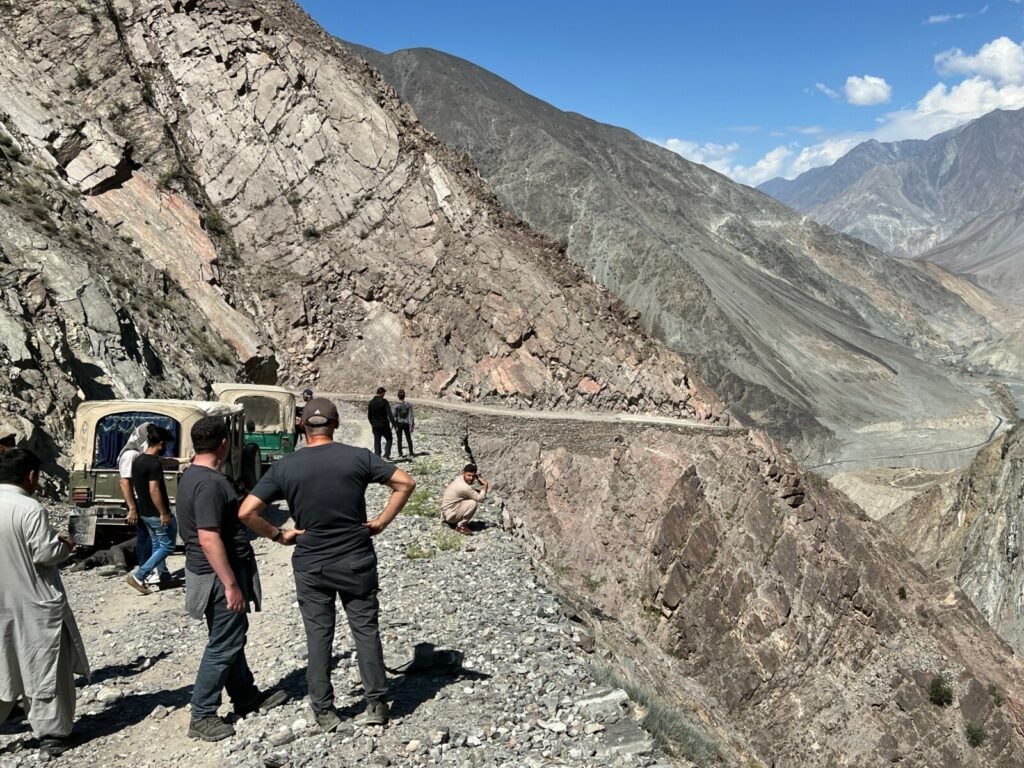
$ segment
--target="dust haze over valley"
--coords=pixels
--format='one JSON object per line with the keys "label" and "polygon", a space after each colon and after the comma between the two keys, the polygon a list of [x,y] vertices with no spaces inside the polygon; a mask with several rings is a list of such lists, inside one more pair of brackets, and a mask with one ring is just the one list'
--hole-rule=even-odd
{"label": "dust haze over valley", "polygon": [[[1024,313],[1014,289],[1018,207],[1012,163],[996,185],[979,185],[1000,210],[943,223],[922,254],[859,238],[619,128],[554,108],[472,63],[429,48],[382,53],[336,38],[290,0],[0,0],[0,407],[23,443],[44,456],[54,523],[64,525],[73,411],[82,400],[208,396],[214,381],[248,381],[335,393],[343,415],[337,439],[366,444],[365,394],[382,385],[409,390],[429,455],[408,465],[424,492],[383,538],[386,652],[397,657],[419,642],[448,642],[463,653],[459,675],[393,676],[391,692],[404,708],[387,730],[320,733],[310,723],[300,673],[305,663],[288,564],[267,541],[257,549],[273,590],[271,614],[255,617],[260,683],[283,684],[294,696],[286,715],[255,714],[222,749],[185,740],[186,689],[204,628],[183,618],[180,594],[129,600],[91,573],[64,575],[98,659],[125,648],[149,653],[137,670],[115,660],[79,692],[83,744],[55,763],[137,767],[159,739],[165,765],[284,766],[382,765],[732,767],[878,765],[1016,768],[1024,763],[1024,568],[1018,404],[1024,397]],[[480,535],[455,545],[439,536],[436,501],[469,452],[494,484]],[[907,147],[852,155],[858,179],[836,173],[814,187],[840,194],[877,172],[890,181],[926,173],[902,165],[927,154]],[[0,726],[0,766],[33,766],[29,733]],[[961,174],[930,222],[970,197],[970,179],[992,180],[991,163]],[[355,700],[346,648],[335,681]],[[965,158],[1013,131],[957,145]],[[154,648],[142,649],[139,626],[152,633]],[[936,681],[957,706],[936,702]]]}

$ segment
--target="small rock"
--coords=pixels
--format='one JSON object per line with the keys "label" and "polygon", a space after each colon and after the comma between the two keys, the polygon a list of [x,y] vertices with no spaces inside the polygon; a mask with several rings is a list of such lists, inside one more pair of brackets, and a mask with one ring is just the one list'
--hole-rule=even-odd
{"label": "small rock", "polygon": [[414,753],[419,752],[422,747],[421,741],[417,739],[412,739],[406,746],[405,751],[408,753]]}

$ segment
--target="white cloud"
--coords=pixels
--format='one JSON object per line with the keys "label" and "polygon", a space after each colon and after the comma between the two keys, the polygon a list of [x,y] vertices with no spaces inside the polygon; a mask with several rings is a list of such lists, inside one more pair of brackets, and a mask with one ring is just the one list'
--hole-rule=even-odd
{"label": "white cloud", "polygon": [[935,56],[935,66],[941,75],[979,75],[1003,83],[1019,84],[1024,82],[1024,47],[1004,36],[987,43],[975,55],[968,55],[958,48],[945,51]]}
{"label": "white cloud", "polygon": [[781,174],[785,166],[786,161],[793,152],[788,147],[780,146],[771,150],[753,165],[748,167],[737,165],[732,168],[728,175],[735,180],[741,183],[755,186]]}
{"label": "white cloud", "polygon": [[954,20],[960,20],[971,17],[970,14],[964,13],[957,13],[953,14],[939,14],[930,16],[922,23],[925,25],[930,25],[947,23]]}
{"label": "white cloud", "polygon": [[722,173],[730,175],[732,159],[741,146],[735,142],[727,144],[705,143],[700,145],[696,142],[675,138],[671,138],[665,141],[651,140],[694,162],[702,164]]}
{"label": "white cloud", "polygon": [[848,103],[858,106],[864,106],[881,104],[889,101],[892,93],[892,87],[882,78],[869,75],[862,76],[851,76],[847,78],[844,89]]}
{"label": "white cloud", "polygon": [[823,83],[819,82],[815,82],[815,87],[818,91],[834,99],[838,99],[839,95],[836,91],[831,88]]}

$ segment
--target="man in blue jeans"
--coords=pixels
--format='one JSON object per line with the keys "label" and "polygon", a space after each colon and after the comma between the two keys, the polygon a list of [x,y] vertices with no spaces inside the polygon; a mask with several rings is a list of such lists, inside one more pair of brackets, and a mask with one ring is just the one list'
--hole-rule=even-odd
{"label": "man in blue jeans", "polygon": [[146,450],[133,460],[131,480],[140,520],[148,529],[152,543],[152,555],[133,573],[128,574],[127,582],[133,588],[145,596],[151,592],[144,582],[152,571],[159,568],[173,551],[177,534],[176,522],[170,511],[170,504],[165,482],[163,468],[160,457],[173,437],[167,429],[150,424],[147,430]]}
{"label": "man in blue jeans", "polygon": [[[190,431],[195,453],[192,464],[183,474],[178,485],[177,506],[186,558],[186,609],[193,619],[206,619],[209,635],[193,688],[188,736],[212,742],[235,735],[235,729],[218,715],[222,691],[226,689],[238,717],[280,705],[288,698],[284,691],[261,692],[256,685],[245,654],[249,606],[259,612],[261,605],[261,591],[256,560],[245,528],[238,519],[239,502],[234,488],[220,471],[230,449],[227,427],[222,417],[208,416],[196,422]],[[288,530],[275,539],[282,544],[292,544],[302,531]]]}

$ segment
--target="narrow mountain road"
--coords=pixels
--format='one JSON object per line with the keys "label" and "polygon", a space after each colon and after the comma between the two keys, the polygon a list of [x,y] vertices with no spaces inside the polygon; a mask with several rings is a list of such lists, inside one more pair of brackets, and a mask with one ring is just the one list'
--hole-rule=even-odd
{"label": "narrow mountain road", "polygon": [[889,455],[843,459],[805,467],[810,470],[856,462],[879,461],[921,456],[941,455],[964,452],[970,450],[979,450],[988,445],[994,440],[1005,420],[1001,417],[997,417],[997,422],[985,440],[979,443],[954,449],[944,449],[928,451],[910,452]]}
{"label": "narrow mountain road", "polygon": [[[748,428],[705,423],[691,420],[645,414],[629,414],[593,411],[562,411],[517,409],[498,406],[464,403],[426,398],[407,398],[408,402],[424,408],[452,411],[476,415],[555,421],[566,421],[596,423],[631,424],[673,427],[689,431],[705,432],[716,435],[731,435],[747,433]],[[337,401],[356,405],[368,403],[370,395],[346,393],[323,392],[317,394]],[[367,426],[365,434],[370,434]]]}

